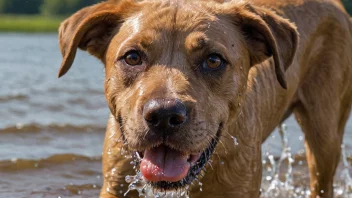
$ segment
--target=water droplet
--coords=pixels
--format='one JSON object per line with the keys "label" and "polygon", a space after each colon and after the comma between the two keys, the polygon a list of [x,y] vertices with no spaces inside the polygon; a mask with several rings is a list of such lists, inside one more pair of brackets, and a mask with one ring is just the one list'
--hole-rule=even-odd
{"label": "water droplet", "polygon": [[23,123],[17,123],[16,125],[16,129],[20,130],[23,129],[24,125]]}
{"label": "water droplet", "polygon": [[304,140],[304,137],[303,136],[299,136],[299,140],[302,141]]}
{"label": "water droplet", "polygon": [[298,152],[299,155],[304,155],[305,151],[304,149],[300,150]]}
{"label": "water droplet", "polygon": [[133,181],[133,177],[128,175],[125,177],[125,181],[128,183],[131,183]]}
{"label": "water droplet", "polygon": [[230,137],[233,139],[235,146],[238,146],[239,144],[237,138],[236,138],[233,136]]}

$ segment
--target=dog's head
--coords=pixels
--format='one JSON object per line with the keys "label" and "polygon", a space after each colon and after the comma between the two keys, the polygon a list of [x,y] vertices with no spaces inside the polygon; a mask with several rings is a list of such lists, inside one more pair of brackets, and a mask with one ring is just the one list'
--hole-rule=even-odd
{"label": "dog's head", "polygon": [[124,139],[130,150],[139,152],[143,158],[140,165],[140,169],[145,178],[157,188],[167,190],[182,187],[191,183],[201,171],[208,161],[223,133],[228,133],[227,126],[230,118],[236,117],[247,88],[248,75],[250,68],[272,57],[278,82],[282,87],[286,88],[284,72],[292,62],[297,43],[297,32],[292,24],[272,12],[242,2],[194,1],[144,1],[122,0],[101,3],[81,10],[61,24],[59,37],[61,50],[64,59],[58,76],[64,75],[72,65],[77,48],[87,51],[102,61],[105,65],[106,74],[105,91],[111,113],[119,124]]}

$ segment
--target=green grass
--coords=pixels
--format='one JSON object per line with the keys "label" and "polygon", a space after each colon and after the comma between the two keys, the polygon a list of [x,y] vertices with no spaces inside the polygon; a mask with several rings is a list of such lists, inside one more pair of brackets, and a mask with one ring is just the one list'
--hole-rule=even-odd
{"label": "green grass", "polygon": [[30,33],[31,32],[35,33],[36,32],[57,32],[60,22],[64,19],[61,17],[47,17],[43,16],[17,15],[0,15],[0,32],[26,32]]}

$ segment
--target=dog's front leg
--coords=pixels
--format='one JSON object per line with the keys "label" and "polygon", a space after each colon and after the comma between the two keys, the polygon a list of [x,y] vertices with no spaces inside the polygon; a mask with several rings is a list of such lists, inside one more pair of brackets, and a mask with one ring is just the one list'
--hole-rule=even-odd
{"label": "dog's front leg", "polygon": [[[100,198],[111,198],[124,197],[124,193],[128,190],[128,185],[125,181],[125,175],[135,175],[135,171],[133,170],[133,166],[129,163],[132,161],[124,156],[122,135],[118,124],[114,117],[110,116],[107,127],[104,144],[103,155],[103,172],[104,182],[100,196]],[[127,197],[139,197],[135,192],[129,192]]]}

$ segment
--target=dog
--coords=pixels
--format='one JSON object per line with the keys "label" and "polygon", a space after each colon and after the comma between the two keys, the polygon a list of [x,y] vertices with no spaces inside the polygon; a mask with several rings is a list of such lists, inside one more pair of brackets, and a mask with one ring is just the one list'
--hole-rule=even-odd
{"label": "dog", "polygon": [[[122,197],[128,186],[124,176],[136,174],[130,159],[123,156],[125,152],[138,154],[141,158],[137,168],[152,188],[158,191],[172,191],[189,187],[189,197],[246,197],[250,198],[259,197],[262,173],[261,144],[282,120],[293,113],[303,130],[310,174],[311,197],[333,197],[333,179],[340,156],[340,146],[343,140],[344,128],[351,110],[352,92],[352,23],[340,0],[237,0],[230,1],[210,0],[116,0],[100,3],[80,10],[64,21],[59,28],[59,42],[63,59],[59,74],[59,78],[68,71],[73,63],[77,49],[82,49],[101,60],[105,67],[105,95],[111,113],[108,121],[103,154],[103,164],[104,182],[100,197]],[[198,185],[190,186],[196,181],[201,181],[203,188],[201,192]],[[130,192],[127,197],[137,197],[136,192]]]}

